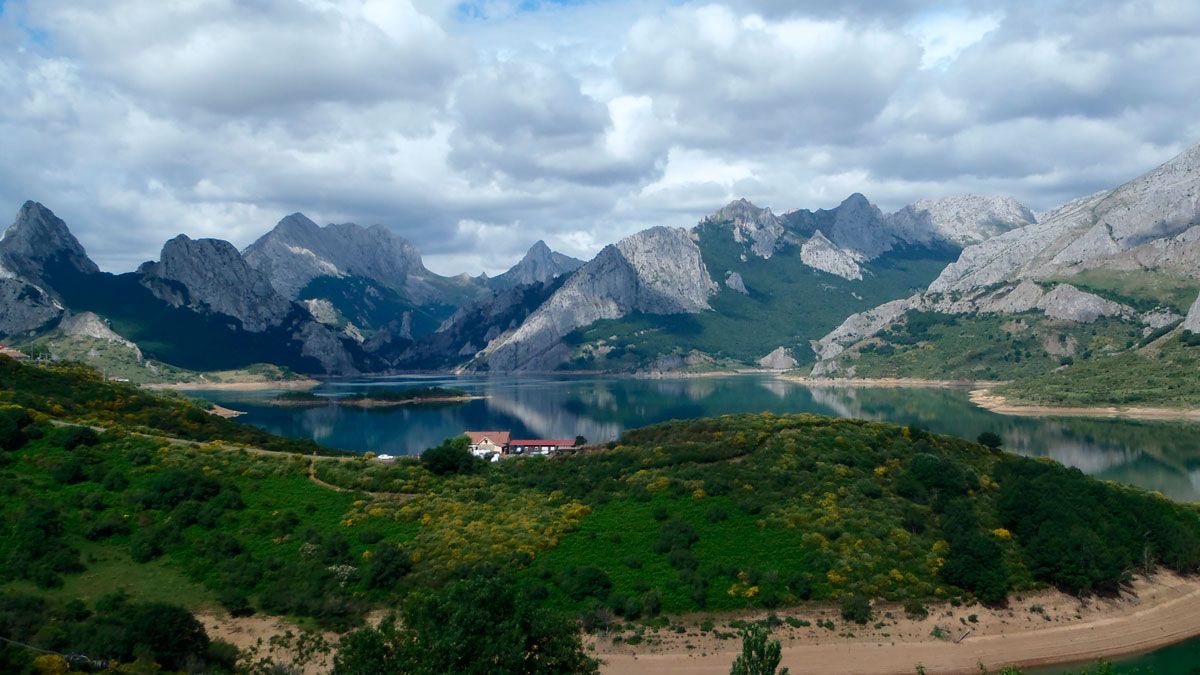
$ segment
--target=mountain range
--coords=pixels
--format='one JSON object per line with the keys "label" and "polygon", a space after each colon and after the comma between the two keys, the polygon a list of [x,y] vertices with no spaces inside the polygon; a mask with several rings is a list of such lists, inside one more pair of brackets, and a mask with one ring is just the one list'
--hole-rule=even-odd
{"label": "mountain range", "polygon": [[[41,204],[27,201],[0,240],[0,338],[29,346],[49,338],[90,341],[86,353],[119,350],[133,363],[213,371],[267,361],[303,372],[330,374],[432,370],[503,372],[570,370],[645,372],[726,367],[812,368],[814,375],[862,375],[884,356],[915,315],[927,329],[943,318],[1032,315],[1067,324],[1136,326],[1140,335],[1200,329],[1200,228],[1197,224],[1200,147],[1116,189],[1088,196],[1038,216],[1012,198],[972,196],[926,199],[887,214],[858,193],[831,209],[775,212],[739,198],[689,228],[654,227],[619,240],[586,262],[553,251],[539,240],[513,268],[497,277],[435,274],[425,267],[417,248],[382,225],[317,224],[300,213],[290,215],[241,252],[225,241],[177,236],[164,244],[159,259],[117,276],[99,270],[62,220]],[[1064,346],[1083,337],[1059,330]]]}

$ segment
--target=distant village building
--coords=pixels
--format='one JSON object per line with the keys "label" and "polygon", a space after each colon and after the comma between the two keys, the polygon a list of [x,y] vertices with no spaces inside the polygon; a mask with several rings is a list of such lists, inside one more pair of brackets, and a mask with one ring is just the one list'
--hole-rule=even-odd
{"label": "distant village building", "polygon": [[30,357],[22,352],[0,344],[0,356],[3,356],[11,358],[15,360],[26,360]]}
{"label": "distant village building", "polygon": [[380,454],[373,459],[380,464],[387,465],[395,464],[396,460],[396,457],[392,455],[388,454]]}
{"label": "distant village building", "polygon": [[523,439],[519,440],[512,440],[509,445],[511,454],[531,454],[546,455],[555,453],[575,447],[575,441],[571,439]]}
{"label": "distant village building", "polygon": [[465,434],[470,438],[470,449],[473,455],[480,457],[485,457],[489,455],[500,455],[507,454],[510,444],[511,433],[507,431],[469,431]]}

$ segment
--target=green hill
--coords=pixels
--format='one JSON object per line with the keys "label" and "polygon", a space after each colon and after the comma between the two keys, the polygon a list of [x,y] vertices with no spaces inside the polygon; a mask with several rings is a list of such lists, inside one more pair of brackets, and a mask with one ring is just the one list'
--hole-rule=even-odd
{"label": "green hill", "polygon": [[[319,458],[311,461],[294,451],[311,447],[206,415],[182,399],[146,394],[68,369],[41,369],[0,359],[0,514],[11,526],[0,533],[3,590],[56,596],[58,587],[97,596],[122,587],[138,598],[162,595],[162,583],[181,583],[179,602],[308,617],[335,629],[357,623],[369,607],[391,605],[412,591],[500,570],[516,573],[522,588],[546,607],[592,616],[601,610],[631,619],[665,613],[781,606],[862,597],[923,603],[962,599],[1002,602],[1008,594],[1048,583],[1078,593],[1111,591],[1147,563],[1187,572],[1200,568],[1200,510],[1141,490],[1094,480],[1054,463],[1004,454],[973,442],[885,424],[810,416],[743,415],[664,424],[629,432],[607,449],[555,459],[528,458],[486,465],[467,462],[433,474],[417,459],[384,466],[366,459]],[[100,433],[54,423],[54,419],[85,420],[110,428]],[[178,444],[165,436],[223,440],[224,444]],[[287,450],[270,454],[230,448],[229,443]]]}

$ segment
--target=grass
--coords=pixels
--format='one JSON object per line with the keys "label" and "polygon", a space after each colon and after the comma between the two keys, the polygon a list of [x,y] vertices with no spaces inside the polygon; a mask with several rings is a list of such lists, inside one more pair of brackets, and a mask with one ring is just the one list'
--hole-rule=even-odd
{"label": "grass", "polygon": [[1132,405],[1176,407],[1192,407],[1200,405],[1200,379],[1194,376],[1200,366],[1200,346],[1187,346],[1176,336],[1153,348],[1133,350],[1110,356],[1100,356],[1077,362],[1063,369],[1030,377],[999,388],[997,392],[1017,402],[1066,406]]}
{"label": "grass", "polygon": [[1039,314],[954,316],[918,313],[910,313],[903,322],[840,358],[844,366],[853,366],[856,377],[885,377],[978,380],[1012,380],[1039,376],[1072,361],[1076,362],[1119,352],[1136,346],[1143,336],[1137,326],[1112,319],[1101,319],[1092,324],[1081,324],[1051,319]]}
{"label": "grass", "polygon": [[1167,307],[1185,316],[1200,291],[1200,280],[1159,272],[1140,270],[1121,271],[1117,270],[1094,269],[1084,271],[1070,277],[1046,280],[1051,284],[1068,283],[1088,292],[1131,306],[1140,311],[1149,311],[1159,307]]}

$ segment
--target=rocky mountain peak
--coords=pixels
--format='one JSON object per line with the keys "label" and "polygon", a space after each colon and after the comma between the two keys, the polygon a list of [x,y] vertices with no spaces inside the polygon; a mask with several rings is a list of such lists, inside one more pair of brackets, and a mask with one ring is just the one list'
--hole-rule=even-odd
{"label": "rocky mountain peak", "polygon": [[406,290],[410,274],[426,274],[419,252],[411,243],[382,226],[363,227],[353,223],[334,224],[322,227],[297,212],[282,219],[275,228],[245,249],[242,255],[250,265],[264,274],[281,294],[288,298],[295,298],[308,283],[320,276],[361,276],[398,291]]}
{"label": "rocky mountain peak", "polygon": [[739,243],[748,242],[753,253],[763,258],[769,258],[775,253],[784,232],[783,221],[772,213],[771,209],[758,207],[744,197],[731,202],[713,214],[704,219],[703,223],[731,223],[734,239]]}
{"label": "rocky mountain peak", "polygon": [[87,274],[100,272],[98,268],[88,257],[83,247],[70,231],[65,222],[59,218],[49,209],[37,202],[27,200],[18,212],[14,221],[5,231],[0,239],[0,267],[8,272],[7,276],[16,276],[50,291],[45,278],[46,266],[51,263],[68,266],[79,272]]}
{"label": "rocky mountain peak", "polygon": [[581,260],[553,251],[544,241],[540,240],[533,244],[523,258],[505,273],[487,281],[492,288],[505,288],[549,281],[563,274],[574,271],[584,264]]}
{"label": "rocky mountain peak", "polygon": [[697,312],[709,309],[708,298],[716,289],[697,246],[686,229],[655,227],[632,235],[604,248],[593,260],[583,265],[548,299],[516,329],[496,337],[477,357],[471,367],[495,372],[549,370],[570,358],[571,350],[561,339],[572,331],[602,319],[615,319],[636,311],[652,314],[665,314]]}
{"label": "rocky mountain peak", "polygon": [[175,306],[185,306],[225,314],[241,320],[244,330],[259,332],[280,324],[291,310],[290,302],[277,292],[262,273],[250,266],[230,242],[214,239],[192,239],[182,234],[165,243],[158,263],[148,263],[142,266],[142,283],[161,299]]}
{"label": "rocky mountain peak", "polygon": [[890,216],[893,228],[900,237],[908,241],[924,243],[940,240],[963,246],[975,244],[1020,227],[1035,223],[1037,219],[1034,213],[1012,197],[1002,196],[984,196],[968,194],[937,199],[923,199],[905,207]]}
{"label": "rocky mountain peak", "polygon": [[1039,221],[1005,233],[965,249],[958,260],[947,267],[929,289],[934,292],[963,291],[1012,280],[1068,276],[1084,270],[1099,267],[1170,271],[1194,276],[1196,259],[1200,259],[1200,241],[1195,228],[1200,225],[1200,146],[1195,146],[1164,164],[1116,188],[1073,201],[1045,214]]}

